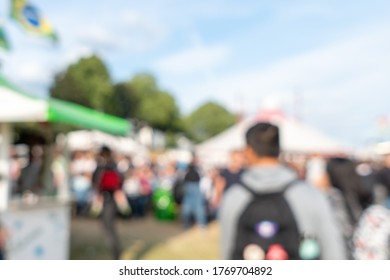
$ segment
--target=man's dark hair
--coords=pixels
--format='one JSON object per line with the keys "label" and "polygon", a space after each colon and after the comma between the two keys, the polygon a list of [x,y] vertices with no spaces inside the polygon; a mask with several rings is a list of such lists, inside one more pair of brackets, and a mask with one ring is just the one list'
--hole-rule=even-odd
{"label": "man's dark hair", "polygon": [[257,155],[257,156],[278,157],[280,152],[279,135],[279,130],[276,126],[269,123],[257,123],[248,130],[246,134],[246,141],[247,145],[253,149]]}
{"label": "man's dark hair", "polygon": [[100,150],[100,155],[104,157],[111,157],[112,153],[111,149],[107,146],[102,146]]}

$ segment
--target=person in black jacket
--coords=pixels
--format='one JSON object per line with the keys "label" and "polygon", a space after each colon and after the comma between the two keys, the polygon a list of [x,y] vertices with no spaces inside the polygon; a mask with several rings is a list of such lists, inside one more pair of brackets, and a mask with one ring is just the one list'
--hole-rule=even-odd
{"label": "person in black jacket", "polygon": [[198,168],[194,159],[194,161],[190,163],[184,175],[183,184],[183,190],[182,213],[183,222],[185,228],[189,228],[191,225],[191,219],[193,215],[197,223],[200,227],[206,227],[207,223],[204,199],[200,189],[200,182],[201,176]]}
{"label": "person in black jacket", "polygon": [[385,203],[386,207],[390,209],[390,154],[386,154],[384,160],[384,164],[383,168],[381,168],[377,174],[377,179],[378,183],[384,187],[386,191],[386,196]]}

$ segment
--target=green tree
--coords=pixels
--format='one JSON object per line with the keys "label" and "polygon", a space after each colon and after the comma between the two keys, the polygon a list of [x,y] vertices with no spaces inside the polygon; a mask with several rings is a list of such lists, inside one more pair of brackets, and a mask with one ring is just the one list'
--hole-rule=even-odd
{"label": "green tree", "polygon": [[154,76],[148,73],[139,73],[133,77],[129,83],[130,83],[134,91],[138,94],[139,94],[140,98],[144,98],[153,97],[155,93],[156,93],[160,91],[158,87],[157,82]]}
{"label": "green tree", "polygon": [[88,107],[101,111],[105,111],[105,105],[112,98],[113,88],[108,70],[103,61],[98,56],[94,55],[86,58],[82,58],[76,63],[71,65],[63,72],[56,75],[54,82],[50,89],[50,95],[56,98],[76,103]]}
{"label": "green tree", "polygon": [[165,131],[177,131],[181,129],[180,120],[180,112],[173,96],[169,93],[159,88],[156,79],[151,74],[138,74],[128,83],[133,99],[137,105],[134,109],[133,117],[146,122],[153,127]]}
{"label": "green tree", "polygon": [[185,120],[185,124],[187,133],[189,137],[198,142],[201,142],[211,137],[216,135],[231,126],[235,123],[235,116],[222,106],[214,102],[208,102],[201,106],[189,115]]}
{"label": "green tree", "polygon": [[148,98],[143,98],[139,108],[139,118],[147,122],[156,128],[164,131],[173,129],[172,124],[177,120],[179,116],[179,112],[174,99],[170,94],[163,92],[155,92],[152,97]]}
{"label": "green tree", "polygon": [[132,86],[128,81],[123,83],[119,83],[114,86],[113,95],[111,99],[107,103],[106,101],[105,112],[119,117],[127,119],[132,118],[137,118],[138,115],[137,112],[140,105],[140,100],[139,96]]}

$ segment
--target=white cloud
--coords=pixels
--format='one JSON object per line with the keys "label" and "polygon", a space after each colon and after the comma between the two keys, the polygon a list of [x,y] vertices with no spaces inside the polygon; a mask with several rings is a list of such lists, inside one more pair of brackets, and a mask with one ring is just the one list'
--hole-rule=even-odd
{"label": "white cloud", "polygon": [[260,10],[268,10],[271,5],[262,1],[228,1],[224,0],[202,1],[193,1],[190,5],[186,1],[178,0],[167,0],[155,1],[149,2],[144,1],[143,9],[156,17],[163,18],[165,22],[168,22],[169,24],[183,27],[193,26],[195,22],[207,19],[205,20],[236,19],[244,19],[254,15]]}
{"label": "white cloud", "polygon": [[224,45],[215,45],[217,46],[205,47],[196,47],[189,49],[170,55],[159,60],[154,64],[154,68],[158,71],[176,75],[188,74],[194,72],[201,71],[206,71],[220,65],[228,59],[230,52],[229,47]]}
{"label": "white cloud", "polygon": [[76,45],[72,47],[67,48],[60,60],[59,59],[58,67],[65,67],[69,65],[70,64],[77,62],[80,58],[85,57],[87,57],[93,54],[93,50],[91,46],[84,45],[80,44],[82,45]]}
{"label": "white cloud", "polygon": [[116,33],[116,38],[125,50],[133,52],[144,52],[155,48],[165,40],[169,34],[169,29],[163,21],[162,23],[160,17],[153,18],[148,15],[135,10],[124,10],[121,14],[118,20],[117,32]]}
{"label": "white cloud", "polygon": [[292,2],[285,5],[281,5],[278,9],[276,13],[277,17],[281,19],[298,20],[304,20],[310,17],[315,17],[320,19],[333,17],[334,13],[333,9],[331,10],[329,6],[324,3],[315,2],[303,3],[305,4]]}
{"label": "white cloud", "polygon": [[76,39],[76,43],[88,46],[92,49],[100,51],[117,52],[144,52],[152,49],[156,47],[166,38],[169,33],[165,25],[155,19],[153,19],[142,13],[135,10],[120,10],[113,14],[113,18],[103,19],[98,22],[80,23],[81,28],[77,30],[71,29],[67,30],[68,37]]}
{"label": "white cloud", "polygon": [[141,13],[137,12],[134,10],[127,10],[123,12],[120,18],[122,22],[128,26],[132,27],[142,25],[144,25],[143,15],[142,17]]}
{"label": "white cloud", "polygon": [[[259,103],[265,96],[274,94],[283,95],[291,93],[298,87],[307,93],[313,91],[320,92],[324,94],[314,94],[310,97],[317,100],[325,99],[327,95],[338,96],[342,95],[353,96],[356,91],[363,93],[370,89],[370,82],[366,82],[364,87],[354,86],[379,73],[389,73],[390,57],[390,40],[381,32],[376,32],[335,44],[277,62],[263,69],[244,72],[237,72],[228,76],[222,76],[216,80],[181,88],[183,92],[193,93],[202,98],[217,94],[222,101],[227,94],[242,94],[251,105],[251,109],[258,109]],[[383,78],[376,82],[376,86],[380,85],[382,89],[390,86],[390,80]],[[169,64],[167,60],[164,65],[168,68]],[[178,65],[181,59],[177,58]]]}
{"label": "white cloud", "polygon": [[79,40],[85,44],[89,45],[93,47],[97,47],[105,49],[115,49],[120,47],[118,38],[114,34],[116,33],[106,27],[98,25],[90,25],[84,27],[78,31],[78,36]]}
{"label": "white cloud", "polygon": [[28,83],[40,84],[49,82],[48,81],[48,75],[47,75],[49,71],[45,69],[44,65],[40,64],[35,61],[25,61],[24,67],[19,69],[19,78],[23,80]]}
{"label": "white cloud", "polygon": [[48,85],[52,76],[52,68],[50,64],[50,60],[46,59],[42,56],[34,56],[32,51],[29,53],[23,54],[19,53],[14,55],[9,55],[5,57],[3,61],[4,65],[2,71],[4,75],[14,81],[18,84],[25,84],[29,87],[42,90],[42,85]]}
{"label": "white cloud", "polygon": [[[253,113],[261,108],[262,103],[267,96],[276,96],[285,108],[291,110],[294,106],[294,92],[300,91],[303,107],[303,117],[320,128],[349,140],[360,141],[366,136],[363,127],[367,127],[375,116],[388,112],[387,105],[390,101],[388,90],[390,86],[390,81],[387,76],[390,71],[390,40],[387,35],[388,27],[372,32],[368,32],[352,38],[347,38],[342,41],[279,61],[262,68],[220,76],[211,80],[200,83],[182,84],[173,89],[177,93],[185,112],[189,112],[196,106],[212,97],[223,103],[231,109],[237,111],[237,100],[233,100],[231,96],[242,96],[246,112]],[[191,96],[191,102],[188,102],[188,96]],[[350,116],[356,116],[353,120]]]}

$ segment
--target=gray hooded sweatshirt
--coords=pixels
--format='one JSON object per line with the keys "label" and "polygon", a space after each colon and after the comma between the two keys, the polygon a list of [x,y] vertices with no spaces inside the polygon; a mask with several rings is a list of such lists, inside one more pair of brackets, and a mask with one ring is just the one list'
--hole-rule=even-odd
{"label": "gray hooded sweatshirt", "polygon": [[[302,181],[296,181],[284,194],[286,199],[289,204],[297,223],[300,234],[315,236],[320,244],[321,250],[321,259],[330,260],[347,259],[346,247],[343,238],[331,209],[330,205],[325,196],[313,187]],[[221,257],[224,259],[229,259],[233,249],[236,237],[236,232],[239,218],[252,198],[252,194],[240,185],[234,185],[225,193],[219,213],[219,218],[221,226]],[[296,173],[290,169],[281,165],[275,166],[255,166],[250,168],[244,172],[241,178],[243,182],[257,193],[269,193],[281,191],[287,184],[297,179]]]}

